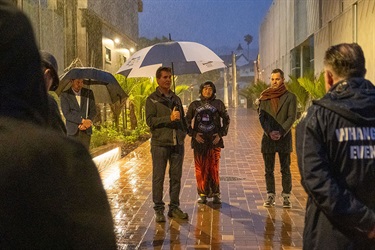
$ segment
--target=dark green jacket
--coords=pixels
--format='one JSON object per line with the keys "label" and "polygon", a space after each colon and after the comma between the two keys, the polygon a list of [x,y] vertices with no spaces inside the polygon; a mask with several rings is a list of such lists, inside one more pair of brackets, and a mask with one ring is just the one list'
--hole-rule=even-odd
{"label": "dark green jacket", "polygon": [[[157,89],[146,99],[146,123],[150,128],[152,137],[151,138],[151,145],[160,146],[164,146],[183,145],[187,132],[187,127],[186,122],[184,118],[185,116],[184,112],[180,98],[171,91],[170,92],[170,97],[167,97],[163,94]],[[181,121],[171,121],[170,118],[171,113],[174,107],[178,108],[181,114]]]}
{"label": "dark green jacket", "polygon": [[[290,131],[293,124],[296,119],[297,101],[295,95],[288,91],[280,97],[277,113],[273,114],[271,107],[271,101],[269,100],[261,101],[259,108],[259,117],[261,125],[264,131],[261,148],[261,153],[273,153],[277,152],[284,153],[292,152],[292,136]],[[269,136],[270,131],[279,131],[282,135],[281,139],[277,141],[272,140]]]}

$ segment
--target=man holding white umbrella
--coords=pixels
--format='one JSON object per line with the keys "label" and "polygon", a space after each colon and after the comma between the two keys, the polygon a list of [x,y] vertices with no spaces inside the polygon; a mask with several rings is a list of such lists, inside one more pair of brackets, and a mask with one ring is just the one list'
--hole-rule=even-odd
{"label": "man holding white umbrella", "polygon": [[167,167],[167,163],[169,163],[169,169],[170,187],[169,192],[170,200],[168,216],[180,219],[188,219],[188,214],[184,212],[179,208],[180,204],[179,198],[181,185],[182,169],[184,154],[184,140],[186,136],[187,126],[181,101],[179,97],[174,92],[170,90],[171,84],[171,68],[167,67],[160,67],[156,72],[156,76],[158,84],[157,89],[146,99],[146,120],[147,124],[150,128],[152,136],[151,141],[151,150],[153,166],[152,183],[152,192],[154,205],[154,209],[156,214],[155,221],[159,223],[166,221],[164,214],[165,204],[163,200],[163,190],[165,174]]}

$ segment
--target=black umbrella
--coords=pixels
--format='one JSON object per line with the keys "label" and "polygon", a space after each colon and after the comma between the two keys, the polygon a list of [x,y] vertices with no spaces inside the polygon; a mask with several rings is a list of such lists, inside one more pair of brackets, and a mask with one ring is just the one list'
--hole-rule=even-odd
{"label": "black umbrella", "polygon": [[128,97],[124,91],[119,84],[115,77],[110,73],[106,71],[92,67],[77,67],[71,69],[62,75],[60,77],[60,81],[59,86],[55,92],[58,96],[64,91],[68,90],[71,86],[71,80],[78,79],[84,79],[84,87],[88,88],[92,90],[94,94],[95,100],[98,103],[107,103],[112,104],[118,101],[121,101]]}

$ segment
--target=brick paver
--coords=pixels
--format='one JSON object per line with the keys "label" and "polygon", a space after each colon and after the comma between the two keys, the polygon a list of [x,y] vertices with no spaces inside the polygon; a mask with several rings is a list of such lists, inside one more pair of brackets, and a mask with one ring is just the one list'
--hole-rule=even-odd
{"label": "brick paver", "polygon": [[[225,147],[222,151],[220,170],[222,205],[215,205],[210,201],[205,205],[201,205],[196,202],[198,197],[195,184],[193,153],[190,147],[190,137],[186,138],[186,153],[183,168],[181,199],[181,209],[189,214],[189,221],[182,221],[167,218],[167,223],[158,224],[154,222],[154,215],[151,191],[152,168],[149,141],[143,144],[130,154],[102,172],[101,173],[111,206],[114,219],[118,245],[118,249],[302,249],[302,238],[304,215],[304,208],[307,196],[300,184],[300,178],[297,166],[295,152],[292,155],[292,167],[293,187],[291,199],[293,207],[289,209],[282,208],[280,167],[278,162],[275,169],[277,199],[275,208],[263,208],[263,203],[266,198],[263,161],[260,149],[262,130],[259,123],[256,111],[249,109],[238,108],[229,110],[231,121],[228,136],[224,138]],[[168,177],[165,181],[165,202],[169,203],[168,190]]]}

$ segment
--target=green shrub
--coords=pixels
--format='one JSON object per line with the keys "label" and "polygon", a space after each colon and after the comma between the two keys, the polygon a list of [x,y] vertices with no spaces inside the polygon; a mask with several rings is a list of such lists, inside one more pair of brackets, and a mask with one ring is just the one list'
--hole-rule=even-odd
{"label": "green shrub", "polygon": [[286,83],[287,90],[295,94],[297,99],[299,112],[303,113],[304,112],[309,99],[309,94],[304,87],[303,88],[299,82],[299,80],[300,78],[295,77],[291,75],[289,76],[291,80]]}
{"label": "green shrub", "polygon": [[257,104],[254,103],[255,100],[260,97],[260,95],[263,91],[269,87],[270,86],[266,83],[260,80],[259,80],[254,84],[252,84],[243,89],[241,89],[239,94],[243,96],[249,101],[252,103],[248,103],[248,107],[252,107],[255,109],[257,108]]}
{"label": "green shrub", "polygon": [[116,129],[111,126],[107,127],[103,127],[97,128],[99,127],[93,127],[93,135],[92,133],[91,139],[90,148],[94,148],[98,147],[112,143],[125,141],[125,136],[120,132],[116,131]]}
{"label": "green shrub", "polygon": [[93,133],[91,139],[90,148],[96,148],[105,145],[113,143],[125,143],[132,144],[138,141],[142,137],[149,138],[149,130],[147,125],[140,125],[136,130],[117,131],[113,126],[109,126],[93,127]]}

